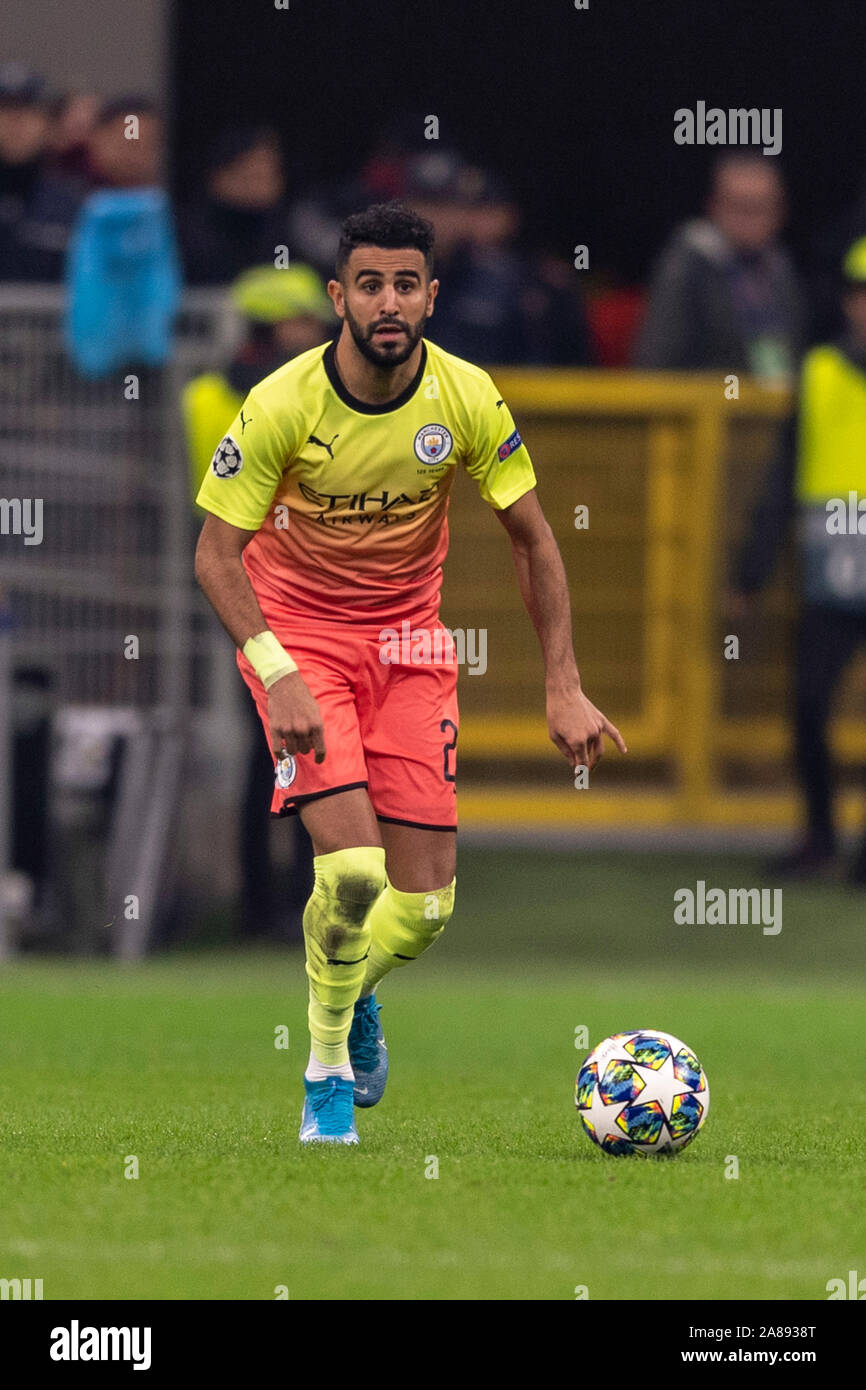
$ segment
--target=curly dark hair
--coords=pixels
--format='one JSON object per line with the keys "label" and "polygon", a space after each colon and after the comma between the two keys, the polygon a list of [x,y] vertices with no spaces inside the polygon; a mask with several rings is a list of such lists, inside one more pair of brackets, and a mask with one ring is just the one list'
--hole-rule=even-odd
{"label": "curly dark hair", "polygon": [[400,201],[394,200],[386,203],[372,205],[363,211],[349,216],[342,225],[336,260],[336,273],[340,275],[353,250],[361,246],[374,246],[382,248],[414,248],[420,250],[425,259],[428,274],[432,274],[433,262],[434,229],[432,223],[417,214]]}

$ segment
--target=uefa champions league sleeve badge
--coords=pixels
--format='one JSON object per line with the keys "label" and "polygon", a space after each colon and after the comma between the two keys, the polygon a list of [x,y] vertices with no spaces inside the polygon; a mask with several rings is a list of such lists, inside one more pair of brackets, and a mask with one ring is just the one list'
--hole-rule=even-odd
{"label": "uefa champions league sleeve badge", "polygon": [[240,472],[243,466],[243,455],[240,447],[231,435],[227,434],[220,442],[215,451],[211,463],[211,470],[216,477],[223,479],[234,477]]}

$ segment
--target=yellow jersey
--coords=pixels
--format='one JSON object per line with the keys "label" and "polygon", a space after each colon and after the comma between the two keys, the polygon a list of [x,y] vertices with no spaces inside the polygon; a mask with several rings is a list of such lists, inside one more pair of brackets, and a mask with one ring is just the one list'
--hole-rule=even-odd
{"label": "yellow jersey", "polygon": [[253,388],[215,452],[196,499],[199,505],[231,524],[256,533],[243,552],[244,565],[256,594],[291,617],[334,622],[430,621],[438,615],[443,561],[448,549],[448,498],[458,464],[473,477],[485,501],[503,510],[536,485],[530,456],[505,402],[486,372],[423,339],[419,370],[401,394],[382,407],[353,398],[338,374],[333,341],[292,359]]}

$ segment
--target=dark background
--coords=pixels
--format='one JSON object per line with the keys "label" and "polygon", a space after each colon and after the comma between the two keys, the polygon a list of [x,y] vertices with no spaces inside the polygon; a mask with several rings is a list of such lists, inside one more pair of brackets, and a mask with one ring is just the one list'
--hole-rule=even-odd
{"label": "dark background", "polygon": [[200,178],[203,153],[219,129],[238,119],[274,124],[282,134],[294,191],[353,172],[384,125],[406,110],[440,117],[440,146],[453,145],[506,176],[524,207],[527,239],[569,256],[575,242],[589,244],[592,268],[607,267],[629,278],[640,278],[674,222],[699,210],[714,149],[674,144],[674,110],[704,100],[708,105],[783,108],[783,147],[780,159],[791,189],[791,241],[806,260],[821,234],[854,200],[866,176],[866,80],[866,2],[853,0],[591,0],[588,11],[577,11],[569,0],[295,0],[288,11],[274,9],[272,0],[183,0],[173,12],[175,190],[183,195]]}

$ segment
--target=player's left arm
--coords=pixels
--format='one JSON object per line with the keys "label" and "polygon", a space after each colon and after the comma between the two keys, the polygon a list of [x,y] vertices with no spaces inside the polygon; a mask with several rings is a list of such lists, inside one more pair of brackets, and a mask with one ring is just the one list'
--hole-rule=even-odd
{"label": "player's left arm", "polygon": [[603,737],[609,737],[622,754],[628,750],[617,728],[592,704],[583,691],[574,654],[570,602],[564,566],[554,535],[543,513],[535,490],[531,489],[510,505],[495,512],[510,537],[519,589],[541,643],[545,666],[546,708],[550,738],[572,766],[593,768],[603,755]]}

